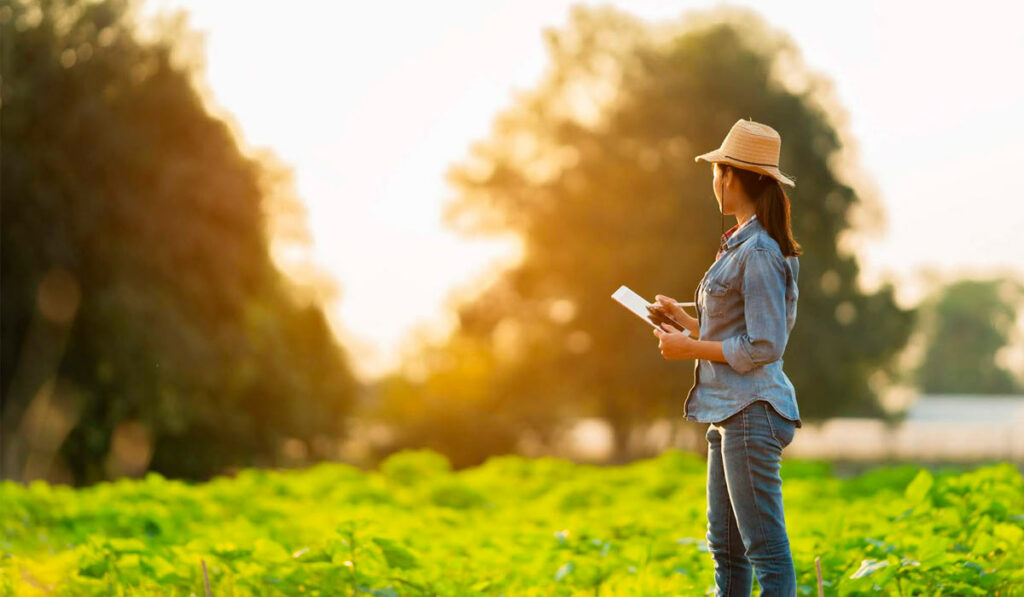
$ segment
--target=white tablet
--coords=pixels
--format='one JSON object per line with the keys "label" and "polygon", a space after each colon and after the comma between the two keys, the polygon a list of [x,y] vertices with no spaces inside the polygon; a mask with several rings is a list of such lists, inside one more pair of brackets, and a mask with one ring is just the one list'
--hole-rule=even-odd
{"label": "white tablet", "polygon": [[658,321],[667,321],[669,325],[673,326],[687,335],[691,335],[689,330],[666,315],[664,320],[656,319],[648,309],[648,306],[656,305],[647,301],[640,295],[630,289],[626,286],[622,284],[611,296],[612,298],[638,317],[648,323],[651,327],[665,331],[664,327],[658,325]]}

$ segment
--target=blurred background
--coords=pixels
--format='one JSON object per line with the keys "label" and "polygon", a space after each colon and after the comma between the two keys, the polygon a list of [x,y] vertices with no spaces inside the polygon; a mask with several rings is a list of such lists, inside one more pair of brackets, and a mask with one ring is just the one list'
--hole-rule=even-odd
{"label": "blurred background", "polygon": [[2,0],[0,4],[0,196],[2,200],[0,428],[1,478],[82,485],[152,472],[196,481],[247,467],[300,467],[330,459],[371,467],[402,448],[428,447],[466,468],[497,454],[557,455],[590,462],[623,463],[675,446],[703,453],[705,425],[683,421],[682,403],[693,381],[693,361],[665,361],[649,330],[609,297],[623,283],[650,299],[660,292],[686,302],[715,256],[722,227],[709,167],[692,158],[716,147],[739,117],[768,123],[782,134],[782,170],[794,176],[792,224],[801,255],[799,314],[784,357],[804,422],[786,455],[855,463],[1012,461],[1024,470],[1024,255],[1019,245],[1024,206],[1012,177],[1024,152],[1024,83],[1007,68],[1024,62],[1021,9],[983,1],[936,10],[923,2],[816,5],[798,2],[302,2]]}

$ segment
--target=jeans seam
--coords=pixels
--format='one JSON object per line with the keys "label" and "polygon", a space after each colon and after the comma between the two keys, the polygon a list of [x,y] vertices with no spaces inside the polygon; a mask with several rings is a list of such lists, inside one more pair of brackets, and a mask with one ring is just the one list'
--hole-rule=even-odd
{"label": "jeans seam", "polygon": [[750,451],[748,441],[747,425],[746,416],[743,416],[743,435],[745,450],[745,465],[746,471],[750,485],[754,508],[757,513],[758,527],[762,539],[766,539],[766,535],[764,531],[762,514],[760,511],[757,501],[756,491],[751,471],[751,466],[749,457]]}
{"label": "jeans seam", "polygon": [[725,595],[729,595],[730,591],[729,590],[731,583],[733,571],[731,539],[731,531],[732,513],[731,515],[732,504],[730,499],[729,511],[726,516],[727,520],[726,537],[726,558],[728,569],[726,576],[726,580]]}
{"label": "jeans seam", "polygon": [[[722,594],[726,596],[730,595],[730,589],[733,572],[732,557],[731,535],[732,511],[732,501],[730,496],[728,508],[726,510],[726,519],[725,540],[726,554],[724,559],[726,571],[725,572],[725,586]],[[724,459],[724,438],[720,438],[719,443],[719,458],[721,459],[723,468],[722,472],[723,476],[722,481],[725,482]],[[709,433],[711,428],[715,424],[709,425],[708,431]],[[728,496],[728,485],[726,482],[726,493]]]}

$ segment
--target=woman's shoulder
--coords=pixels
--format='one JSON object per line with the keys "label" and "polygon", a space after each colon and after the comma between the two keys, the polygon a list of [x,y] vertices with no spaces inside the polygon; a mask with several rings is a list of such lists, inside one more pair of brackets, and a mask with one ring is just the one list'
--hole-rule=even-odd
{"label": "woman's shoulder", "polygon": [[750,237],[751,243],[750,242],[751,248],[767,249],[776,252],[781,255],[781,250],[778,244],[768,231],[762,226],[758,226],[756,232]]}
{"label": "woman's shoulder", "polygon": [[799,267],[798,257],[794,255],[788,257],[783,254],[777,241],[763,229],[759,229],[756,234],[752,235],[748,242],[742,243],[739,263],[742,271],[751,266],[767,267],[782,272],[789,270],[795,273]]}
{"label": "woman's shoulder", "polygon": [[749,259],[750,254],[754,252],[760,252],[767,255],[773,260],[781,262],[786,260],[777,241],[763,228],[759,228],[756,234],[752,235],[749,243],[743,243],[747,245],[746,257]]}
{"label": "woman's shoulder", "polygon": [[772,264],[774,268],[780,271],[790,270],[795,278],[799,268],[799,259],[797,255],[787,256],[783,254],[778,243],[768,232],[761,228],[756,234],[752,236],[749,243],[743,243],[749,246],[743,260],[744,266],[749,265],[751,255],[757,254],[762,259],[755,259],[760,263],[766,265]]}
{"label": "woman's shoulder", "polygon": [[759,227],[756,233],[751,238],[751,248],[757,248],[762,250],[771,252],[772,254],[780,259],[790,261],[796,261],[799,256],[793,255],[788,257],[784,255],[779,244],[763,227]]}

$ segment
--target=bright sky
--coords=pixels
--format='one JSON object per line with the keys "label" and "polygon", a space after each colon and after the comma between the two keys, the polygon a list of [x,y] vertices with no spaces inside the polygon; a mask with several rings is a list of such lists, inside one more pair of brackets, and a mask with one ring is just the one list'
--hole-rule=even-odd
{"label": "bright sky", "polygon": [[[453,192],[442,179],[447,166],[466,157],[470,143],[487,136],[493,116],[511,103],[513,90],[531,88],[546,66],[541,30],[566,24],[571,2],[560,0],[393,2],[290,2],[286,12],[279,1],[148,0],[148,9],[187,8],[191,27],[206,33],[206,81],[216,105],[232,114],[247,147],[269,148],[295,171],[297,191],[306,205],[314,265],[336,280],[340,293],[326,308],[336,333],[353,354],[358,375],[369,381],[395,364],[410,330],[420,327],[439,339],[453,324],[442,303],[454,287],[466,287],[491,265],[515,258],[512,242],[464,240],[441,227],[441,206]],[[1024,272],[1020,231],[1024,216],[1024,200],[1016,178],[1024,152],[1024,81],[1013,72],[1024,62],[1024,10],[1015,2],[950,3],[873,1],[843,4],[761,0],[747,3],[793,37],[811,68],[830,77],[848,116],[862,169],[872,178],[885,214],[884,227],[875,234],[861,236],[857,252],[865,290],[889,278],[900,279],[899,301],[908,306],[917,301],[931,271],[942,277]],[[632,0],[612,3],[645,19],[675,19],[688,9],[719,4],[705,1],[667,2]]]}

